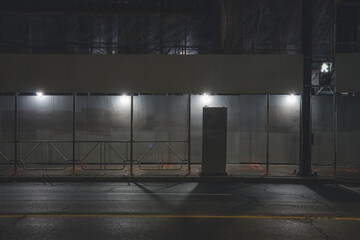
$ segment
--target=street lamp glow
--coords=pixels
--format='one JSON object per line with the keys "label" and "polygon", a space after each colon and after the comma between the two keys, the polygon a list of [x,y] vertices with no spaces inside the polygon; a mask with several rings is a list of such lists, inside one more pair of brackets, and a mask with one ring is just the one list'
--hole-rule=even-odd
{"label": "street lamp glow", "polygon": [[44,95],[42,91],[37,91],[36,94],[38,97],[43,97],[43,95]]}

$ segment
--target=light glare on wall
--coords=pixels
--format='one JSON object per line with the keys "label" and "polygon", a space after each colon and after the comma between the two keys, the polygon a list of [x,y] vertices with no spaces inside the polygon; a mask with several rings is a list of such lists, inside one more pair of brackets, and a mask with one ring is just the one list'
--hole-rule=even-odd
{"label": "light glare on wall", "polygon": [[43,97],[43,95],[44,95],[42,91],[37,91],[36,94],[38,97]]}
{"label": "light glare on wall", "polygon": [[204,93],[202,96],[202,103],[206,105],[207,104],[211,103],[211,95],[210,97],[208,93]]}
{"label": "light glare on wall", "polygon": [[130,101],[130,96],[129,96],[125,94],[122,95],[120,100],[122,104],[128,104]]}
{"label": "light glare on wall", "polygon": [[286,98],[286,102],[289,104],[293,104],[296,103],[297,99],[297,97],[293,94],[289,94]]}

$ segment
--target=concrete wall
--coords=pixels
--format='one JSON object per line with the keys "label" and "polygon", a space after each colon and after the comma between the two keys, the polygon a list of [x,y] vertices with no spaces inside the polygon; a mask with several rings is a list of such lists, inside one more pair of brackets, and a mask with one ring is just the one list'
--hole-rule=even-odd
{"label": "concrete wall", "polygon": [[302,55],[193,55],[189,56],[169,55],[81,55],[73,54],[69,55],[35,54],[0,54],[0,92],[28,92],[40,90],[50,93],[69,93],[73,92],[88,93],[116,93],[125,92],[148,93],[201,93],[205,92],[229,94],[234,93],[302,93]]}

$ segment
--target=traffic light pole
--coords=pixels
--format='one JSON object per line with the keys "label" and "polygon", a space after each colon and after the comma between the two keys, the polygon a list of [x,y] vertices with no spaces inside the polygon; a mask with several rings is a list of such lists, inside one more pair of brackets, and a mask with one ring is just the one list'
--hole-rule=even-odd
{"label": "traffic light pole", "polygon": [[301,99],[301,111],[300,141],[300,164],[299,175],[306,176],[311,174],[311,92],[312,88],[311,86],[312,64],[312,42],[313,20],[313,0],[302,0],[302,41],[303,63],[303,93]]}

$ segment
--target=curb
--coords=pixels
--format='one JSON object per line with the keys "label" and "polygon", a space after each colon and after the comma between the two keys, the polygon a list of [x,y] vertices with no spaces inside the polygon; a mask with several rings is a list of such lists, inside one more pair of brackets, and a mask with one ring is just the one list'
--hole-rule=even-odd
{"label": "curb", "polygon": [[243,177],[221,176],[213,176],[215,177],[207,176],[183,176],[179,177],[157,176],[153,176],[145,177],[147,176],[133,177],[126,176],[114,177],[106,177],[102,176],[96,177],[90,176],[92,177],[85,176],[83,177],[79,176],[75,177],[71,176],[67,177],[53,177],[45,176],[43,177],[0,177],[0,183],[13,182],[213,182],[211,183],[217,182],[221,183],[225,182],[232,183],[262,183],[285,184],[333,184],[356,183],[360,183],[360,180],[337,179],[331,178],[305,177]]}

